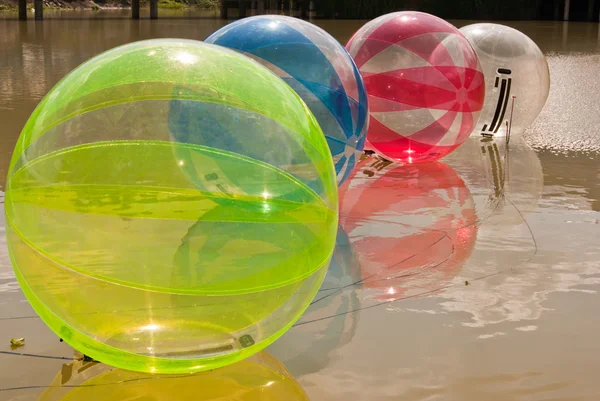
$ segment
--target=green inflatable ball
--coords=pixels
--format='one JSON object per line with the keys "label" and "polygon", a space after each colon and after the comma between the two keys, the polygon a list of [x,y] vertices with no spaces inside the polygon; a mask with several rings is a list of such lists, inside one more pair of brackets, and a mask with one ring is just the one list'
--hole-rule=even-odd
{"label": "green inflatable ball", "polygon": [[55,333],[76,349],[99,361],[128,370],[162,373],[182,373],[213,369],[245,358],[268,346],[294,324],[311,302],[325,275],[334,248],[337,226],[337,183],[332,159],[323,133],[309,109],[288,85],[262,65],[233,51],[196,41],[162,39],[131,43],[102,53],[73,70],[48,93],[29,119],[17,143],[9,170],[5,204],[9,253],[19,282],[34,310]]}

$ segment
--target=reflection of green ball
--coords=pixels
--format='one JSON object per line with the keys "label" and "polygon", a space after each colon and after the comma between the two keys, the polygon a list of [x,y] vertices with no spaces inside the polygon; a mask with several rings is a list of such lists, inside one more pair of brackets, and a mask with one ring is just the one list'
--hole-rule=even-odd
{"label": "reflection of green ball", "polygon": [[103,53],[74,70],[44,98],[26,125],[17,144],[9,171],[6,198],[8,244],[15,271],[25,294],[37,313],[60,337],[80,351],[100,361],[129,370],[171,373],[212,369],[239,360],[267,346],[293,324],[309,304],[322,281],[334,247],[337,224],[337,188],[334,168],[324,136],[307,107],[283,81],[251,59],[215,46],[187,40],[153,40],[130,44]]}
{"label": "reflection of green ball", "polygon": [[264,350],[240,362],[215,370],[193,374],[171,375],[154,375],[113,368],[103,364],[78,360],[65,364],[37,401],[216,401],[220,400],[251,401],[309,401],[299,384],[283,364]]}

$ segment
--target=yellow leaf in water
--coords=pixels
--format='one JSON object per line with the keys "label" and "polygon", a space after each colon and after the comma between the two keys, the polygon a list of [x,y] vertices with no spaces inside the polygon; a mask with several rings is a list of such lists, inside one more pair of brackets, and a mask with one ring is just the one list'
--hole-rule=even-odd
{"label": "yellow leaf in water", "polygon": [[10,342],[13,347],[19,347],[24,345],[24,338],[20,338],[14,339],[16,338],[11,338]]}

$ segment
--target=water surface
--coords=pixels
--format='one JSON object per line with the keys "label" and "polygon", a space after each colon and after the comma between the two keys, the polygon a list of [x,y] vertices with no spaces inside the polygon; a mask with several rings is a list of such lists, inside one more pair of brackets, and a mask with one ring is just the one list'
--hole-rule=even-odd
{"label": "water surface", "polygon": [[[366,160],[361,168],[375,174],[374,184],[358,173],[342,196],[342,221],[336,254],[322,290],[300,323],[268,349],[272,356],[284,364],[312,400],[442,400],[446,401],[599,400],[599,355],[600,252],[596,242],[600,231],[600,129],[600,82],[600,31],[598,23],[510,22],[513,26],[531,36],[548,56],[552,85],[545,109],[523,138],[506,146],[473,139],[444,160],[445,167],[399,171],[376,160]],[[12,13],[1,14],[0,27],[0,183],[2,187],[12,149],[27,118],[44,94],[71,69],[106,49],[135,40],[164,37],[203,39],[228,22],[201,15],[161,11],[161,20],[129,20],[127,10],[95,14],[88,12],[48,13],[44,22],[19,22]],[[34,315],[17,287],[4,246],[0,246],[0,400],[36,400],[73,355]],[[343,43],[364,21],[314,20]],[[7,341],[12,337],[26,337],[26,347],[12,351]],[[53,358],[17,356],[11,351]],[[458,27],[471,22],[453,21]]]}

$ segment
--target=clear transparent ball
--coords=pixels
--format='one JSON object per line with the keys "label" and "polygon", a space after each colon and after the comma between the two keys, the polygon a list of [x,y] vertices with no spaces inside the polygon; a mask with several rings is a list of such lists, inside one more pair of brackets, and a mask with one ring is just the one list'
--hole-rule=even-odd
{"label": "clear transparent ball", "polygon": [[479,121],[472,135],[506,136],[509,130],[511,135],[520,135],[527,129],[540,113],[547,99],[550,85],[550,76],[546,58],[534,41],[519,31],[503,25],[490,23],[480,23],[466,26],[459,29],[471,43],[478,55],[486,79],[486,95]]}

